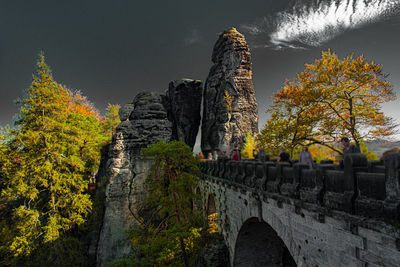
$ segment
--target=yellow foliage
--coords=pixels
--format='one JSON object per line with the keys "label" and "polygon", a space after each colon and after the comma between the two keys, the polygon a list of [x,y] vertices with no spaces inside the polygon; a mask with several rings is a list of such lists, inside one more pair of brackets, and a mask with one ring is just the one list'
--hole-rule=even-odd
{"label": "yellow foliage", "polygon": [[242,158],[253,159],[254,159],[253,152],[254,149],[256,149],[256,146],[255,137],[253,137],[250,132],[247,132],[247,135],[245,139],[245,143],[244,144],[241,152]]}
{"label": "yellow foliage", "polygon": [[224,102],[225,100],[225,105],[230,112],[231,112],[233,108],[232,106],[234,97],[230,95],[228,91],[226,90],[225,89]]}
{"label": "yellow foliage", "polygon": [[362,142],[360,144],[360,149],[361,153],[365,154],[368,160],[378,160],[378,158],[377,154],[372,151],[372,148],[370,151],[367,147],[366,143]]}
{"label": "yellow foliage", "polygon": [[211,233],[218,233],[218,223],[217,225],[218,217],[218,213],[213,213],[209,215],[208,216],[208,232]]}

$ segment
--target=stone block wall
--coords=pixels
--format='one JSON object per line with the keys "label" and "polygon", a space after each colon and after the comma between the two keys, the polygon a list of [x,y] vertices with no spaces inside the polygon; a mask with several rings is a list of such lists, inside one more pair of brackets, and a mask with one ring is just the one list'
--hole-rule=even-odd
{"label": "stone block wall", "polygon": [[[225,159],[214,162],[205,162],[201,164],[202,171],[206,174],[225,179],[235,183],[266,192],[293,198],[305,203],[311,203],[323,207],[328,210],[334,210],[374,218],[383,218],[389,222],[399,221],[400,215],[400,187],[399,183],[400,153],[393,153],[387,156],[385,165],[378,165],[374,164],[374,168],[370,168],[371,164],[363,154],[346,155],[344,169],[335,164],[318,164],[315,169],[309,169],[307,165],[283,163],[271,162],[262,163],[253,161],[233,162]],[[379,172],[367,172],[377,170]]]}
{"label": "stone block wall", "polygon": [[[388,192],[387,183],[396,184],[393,180],[399,178],[399,153],[391,156],[385,163],[386,169],[384,175],[381,171],[376,176],[359,166],[355,167],[351,172],[349,166],[343,170],[337,170],[335,165],[329,164],[320,166],[315,170],[311,170],[297,166],[293,167],[293,179],[279,178],[279,166],[274,165],[277,171],[271,172],[276,176],[268,177],[267,167],[272,168],[273,164],[269,162],[262,166],[266,168],[258,172],[263,174],[263,184],[259,184],[260,177],[251,173],[243,178],[231,177],[229,179],[225,176],[219,177],[222,164],[225,168],[221,175],[226,174],[229,165],[230,175],[238,175],[240,167],[253,164],[256,171],[260,163],[247,163],[210,162],[202,163],[201,167],[204,177],[200,184],[201,191],[207,200],[210,194],[214,197],[219,219],[220,230],[229,248],[231,261],[234,267],[236,248],[240,231],[247,221],[254,218],[271,226],[284,243],[298,266],[400,266],[400,235],[399,222],[394,213],[399,202],[396,198],[396,188],[391,187]],[[326,204],[326,183],[328,179],[331,183],[331,192],[344,195],[345,190],[353,186],[353,193],[357,191],[350,200],[351,207],[355,209],[345,210],[340,208],[336,209]],[[288,181],[292,184],[298,183],[296,190],[297,194],[282,194],[281,189],[284,181]],[[364,214],[367,208],[379,207],[378,203],[391,209],[384,217],[378,217],[377,208],[371,210],[371,214]],[[267,186],[268,181],[279,181],[276,192]],[[354,179],[350,182],[339,182],[334,179],[343,180],[343,176],[350,175]],[[392,193],[392,202],[387,198]],[[339,200],[344,203],[348,200],[343,198]],[[366,186],[373,179],[371,186]],[[302,191],[302,187],[310,189]],[[362,213],[359,207],[363,207]],[[247,180],[251,183],[242,182]],[[385,222],[384,218],[390,222]]]}

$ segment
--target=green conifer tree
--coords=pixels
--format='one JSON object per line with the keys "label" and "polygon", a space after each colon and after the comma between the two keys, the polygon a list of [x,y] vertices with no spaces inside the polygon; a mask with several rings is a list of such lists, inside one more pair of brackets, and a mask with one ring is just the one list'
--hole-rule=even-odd
{"label": "green conifer tree", "polygon": [[[75,253],[83,253],[74,245],[77,241],[71,233],[76,232],[85,222],[92,205],[90,197],[86,192],[89,179],[98,167],[100,146],[105,140],[97,113],[91,104],[78,93],[74,93],[55,82],[42,52],[39,57],[31,86],[27,91],[27,97],[19,102],[21,106],[15,129],[3,131],[0,147],[1,183],[0,206],[1,222],[0,263],[4,265],[22,265],[67,266],[74,262],[80,264]],[[47,263],[40,262],[40,257],[45,258]],[[42,248],[48,248],[45,253]],[[70,261],[73,254],[74,261]]]}

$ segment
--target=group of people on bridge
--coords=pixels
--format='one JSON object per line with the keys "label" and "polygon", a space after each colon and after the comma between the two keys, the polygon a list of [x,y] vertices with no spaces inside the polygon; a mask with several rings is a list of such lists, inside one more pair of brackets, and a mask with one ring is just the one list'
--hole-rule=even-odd
{"label": "group of people on bridge", "polygon": [[[223,151],[219,154],[215,149],[213,152],[209,152],[205,159],[201,152],[199,154],[200,159],[209,160],[218,160],[218,158],[223,158],[230,159],[233,161],[241,161],[241,151],[238,145],[233,149],[228,155],[226,151]],[[298,162],[300,163],[307,164],[309,167],[311,169],[315,167],[315,162],[312,157],[311,153],[308,150],[308,146],[303,146],[302,150],[299,154]],[[349,138],[343,137],[340,141],[343,148],[343,158],[346,154],[355,153],[360,153],[359,147],[351,144]],[[253,150],[253,155],[254,159],[258,161],[263,162],[270,160],[270,155],[265,153],[264,149],[260,145],[256,145],[258,146]],[[285,147],[281,147],[279,157],[275,160],[278,162],[291,162],[291,158]],[[340,166],[343,167],[343,159],[339,161]]]}
{"label": "group of people on bridge", "polygon": [[228,155],[226,151],[222,151],[221,154],[217,154],[219,153],[215,150],[213,152],[209,152],[206,158],[204,159],[204,157],[200,151],[199,155],[200,159],[208,160],[218,160],[218,158],[223,158],[230,159],[234,161],[240,161],[241,159],[241,152],[239,148],[239,146],[235,146],[235,147]]}

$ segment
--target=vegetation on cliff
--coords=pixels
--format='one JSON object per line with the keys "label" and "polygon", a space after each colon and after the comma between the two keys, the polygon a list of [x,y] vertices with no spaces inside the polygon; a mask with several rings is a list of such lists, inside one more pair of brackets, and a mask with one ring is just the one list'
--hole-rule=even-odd
{"label": "vegetation on cliff", "polygon": [[362,56],[355,58],[349,56],[341,60],[337,55],[328,51],[322,53],[321,59],[317,59],[313,64],[307,64],[304,71],[300,73],[294,81],[287,81],[284,87],[273,96],[273,105],[268,110],[271,114],[271,119],[267,122],[258,138],[265,148],[275,154],[279,154],[279,148],[284,146],[292,151],[305,144],[311,145],[316,144],[324,146],[341,154],[341,150],[332,144],[338,142],[342,136],[347,136],[355,141],[357,147],[362,142],[379,137],[392,135],[396,127],[393,123],[391,118],[383,114],[381,104],[396,98],[391,85],[385,78],[381,65],[369,62]]}
{"label": "vegetation on cliff", "polygon": [[196,260],[200,237],[206,221],[200,205],[196,205],[200,197],[195,191],[200,173],[198,166],[199,159],[193,156],[191,148],[181,141],[172,141],[168,143],[161,141],[142,150],[144,156],[154,158],[154,162],[150,170],[146,183],[148,187],[148,196],[147,201],[151,206],[156,207],[154,213],[147,218],[142,218],[140,225],[130,229],[129,236],[133,246],[138,253],[129,259],[118,261],[115,265],[120,266],[188,266]]}
{"label": "vegetation on cliff", "polygon": [[0,196],[1,231],[0,236],[0,261],[1,265],[48,266],[78,266],[84,264],[85,250],[79,239],[82,228],[86,223],[92,207],[92,200],[87,190],[89,182],[94,177],[99,165],[101,147],[109,138],[109,134],[105,134],[109,128],[91,103],[78,92],[74,92],[55,82],[50,69],[46,63],[43,53],[40,53],[32,83],[24,99],[18,101],[20,111],[13,129],[8,128],[1,130],[0,157],[0,187],[1,191]]}
{"label": "vegetation on cliff", "polygon": [[245,141],[242,147],[241,154],[242,158],[249,159],[254,159],[253,152],[257,147],[255,137],[253,136],[252,135],[250,131],[248,131],[246,136]]}

